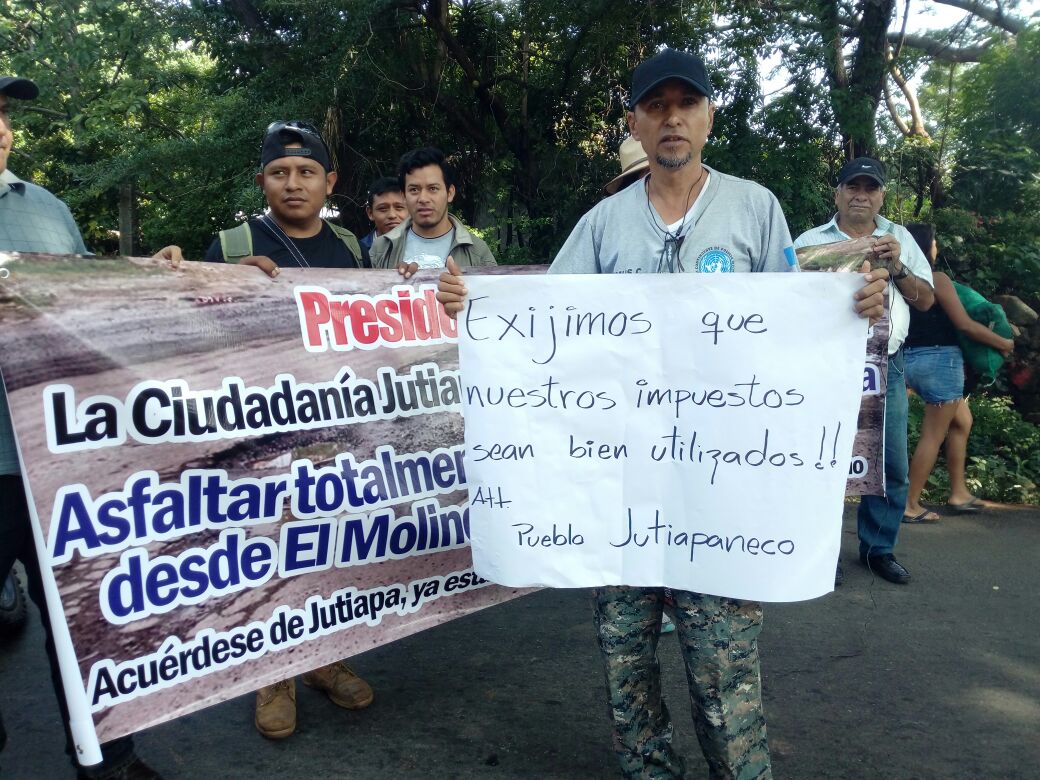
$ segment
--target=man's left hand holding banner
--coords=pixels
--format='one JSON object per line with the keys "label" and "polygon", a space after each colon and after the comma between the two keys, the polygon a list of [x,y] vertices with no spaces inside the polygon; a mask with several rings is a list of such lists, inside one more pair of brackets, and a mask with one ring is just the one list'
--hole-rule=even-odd
{"label": "man's left hand holding banner", "polygon": [[284,269],[276,281],[237,265],[185,263],[173,270],[164,261],[0,255],[7,276],[0,281],[5,345],[0,356],[45,572],[62,604],[52,617],[68,640],[62,662],[83,684],[67,693],[79,744],[111,740],[525,593],[492,585],[472,573],[455,327],[434,299],[433,274],[405,286],[396,272]]}

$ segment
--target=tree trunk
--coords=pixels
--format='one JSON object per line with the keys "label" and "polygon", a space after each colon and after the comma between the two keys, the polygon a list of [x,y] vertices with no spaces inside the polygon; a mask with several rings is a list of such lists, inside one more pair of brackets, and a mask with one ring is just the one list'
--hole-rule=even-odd
{"label": "tree trunk", "polygon": [[861,6],[862,14],[854,30],[855,46],[850,67],[845,65],[843,30],[841,19],[842,10],[837,0],[817,0],[823,43],[831,105],[840,130],[847,159],[874,154],[876,146],[875,125],[876,112],[881,99],[883,83],[887,73],[887,30],[895,9],[895,0],[864,0]]}
{"label": "tree trunk", "polygon": [[120,188],[119,203],[119,254],[123,256],[135,256],[135,239],[138,227],[137,220],[136,188],[132,180],[128,180],[123,182]]}

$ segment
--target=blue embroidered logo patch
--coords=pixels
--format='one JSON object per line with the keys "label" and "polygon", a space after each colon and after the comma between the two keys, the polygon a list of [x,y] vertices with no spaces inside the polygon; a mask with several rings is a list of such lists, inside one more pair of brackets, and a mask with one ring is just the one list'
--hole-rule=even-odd
{"label": "blue embroidered logo patch", "polygon": [[717,247],[713,247],[703,251],[698,258],[697,263],[698,271],[702,273],[726,273],[733,272],[734,268],[734,262],[732,257],[729,252],[722,248]]}

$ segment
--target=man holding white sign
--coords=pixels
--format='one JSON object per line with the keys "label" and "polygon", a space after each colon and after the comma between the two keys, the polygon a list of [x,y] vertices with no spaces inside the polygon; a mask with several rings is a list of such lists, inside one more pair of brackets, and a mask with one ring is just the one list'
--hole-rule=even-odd
{"label": "man holding white sign", "polygon": [[[641,183],[604,200],[581,219],[550,268],[552,274],[796,271],[789,230],[775,197],[761,186],[714,171],[701,163],[701,154],[713,122],[712,89],[702,62],[692,55],[666,49],[635,68],[628,117],[629,129],[648,155],[651,174]],[[772,776],[762,705],[757,640],[763,615],[760,603],[674,589],[678,634],[687,670],[697,734],[712,777],[757,778]],[[664,605],[664,588],[612,585],[595,590],[596,621],[614,724],[614,744],[625,778],[684,777],[684,762],[671,747],[671,723],[663,701],[656,653]],[[609,549],[633,545],[671,559],[674,546],[687,545],[677,553],[694,559],[692,536],[650,511],[635,524],[629,508],[627,529],[611,524]],[[622,399],[615,383],[597,392],[576,393],[550,378],[537,392],[509,393],[509,406],[575,405],[590,414],[608,413],[624,399],[638,408],[650,394]],[[633,335],[647,334],[657,324],[641,305],[648,287],[660,296],[668,285],[654,277],[631,285],[634,312],[623,321]],[[692,462],[697,444],[676,435],[671,443],[650,450],[652,460],[669,460],[661,484]],[[864,317],[880,316],[887,272],[866,275],[866,284],[855,293],[857,311]],[[466,291],[456,265],[450,263],[437,296],[450,314],[463,310]],[[571,310],[557,301],[538,301],[556,312],[551,350],[533,362],[549,362],[556,353],[556,334],[571,335]],[[466,313],[467,338],[483,339],[489,331],[483,318],[475,298]],[[548,538],[551,545],[581,545],[564,517]],[[570,493],[619,492],[590,479],[570,486]],[[751,313],[740,324],[747,334],[764,333],[762,316]],[[511,456],[493,449],[466,454],[469,463]],[[641,569],[607,581],[645,582],[654,578]],[[546,437],[539,413],[530,412],[529,432]],[[749,408],[758,383],[753,377],[742,383]],[[697,474],[715,485],[716,472],[708,466]],[[570,457],[585,444],[581,437],[572,437]],[[608,278],[588,283],[589,287],[606,292]],[[483,496],[472,493],[480,479],[471,479],[471,503],[478,504]],[[620,446],[608,449],[612,458],[629,457]],[[617,515],[621,505],[605,507],[604,516]],[[604,452],[588,443],[589,459]],[[712,488],[686,485],[684,489],[706,493]],[[672,342],[693,337],[678,329]],[[850,363],[854,381],[861,356]],[[836,472],[835,485],[842,490],[844,475]],[[474,524],[474,558],[479,557]],[[729,472],[719,479],[740,479]],[[560,348],[580,351],[568,343]]]}

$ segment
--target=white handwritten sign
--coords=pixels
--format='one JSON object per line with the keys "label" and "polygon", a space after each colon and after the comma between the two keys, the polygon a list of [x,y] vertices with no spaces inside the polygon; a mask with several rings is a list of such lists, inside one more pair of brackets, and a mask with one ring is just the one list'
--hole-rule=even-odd
{"label": "white handwritten sign", "polygon": [[467,277],[468,307],[460,316],[460,352],[474,570],[497,584],[571,587],[610,585],[666,586],[744,599],[791,601],[814,597],[832,590],[845,486],[860,403],[867,323],[854,314],[852,294],[863,282],[854,274],[679,274],[643,276]]}

